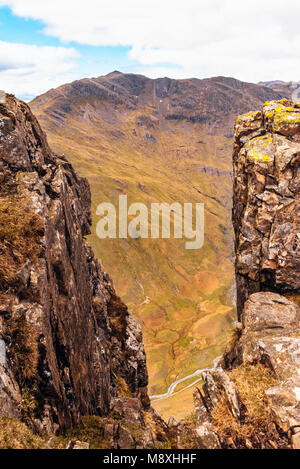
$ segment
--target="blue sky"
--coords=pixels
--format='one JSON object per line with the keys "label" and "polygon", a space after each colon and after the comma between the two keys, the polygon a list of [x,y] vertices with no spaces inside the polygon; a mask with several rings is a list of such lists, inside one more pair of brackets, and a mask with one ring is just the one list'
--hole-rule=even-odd
{"label": "blue sky", "polygon": [[0,0],[0,88],[27,100],[52,88],[76,79],[106,74],[114,70],[125,72],[142,73],[151,77],[168,76],[176,78],[196,77],[201,78],[220,75],[231,76],[247,81],[273,80],[300,81],[300,30],[298,26],[300,14],[300,4],[292,0],[253,0],[246,5],[232,0],[163,0],[116,0],[110,3],[106,0]]}
{"label": "blue sky", "polygon": [[2,7],[0,10],[0,40],[15,43],[20,43],[30,45],[59,47],[60,46],[74,48],[82,55],[77,62],[80,69],[85,70],[88,74],[93,73],[99,74],[99,68],[101,73],[109,73],[117,66],[130,68],[135,66],[136,62],[130,59],[128,56],[129,47],[98,47],[78,44],[73,41],[64,44],[59,38],[43,34],[44,25],[41,21],[28,18],[24,18],[14,15],[8,7]]}
{"label": "blue sky", "polygon": [[[122,46],[114,47],[110,46],[100,47],[78,44],[73,41],[64,44],[59,38],[43,34],[44,25],[41,21],[15,16],[8,7],[0,7],[0,41],[28,45],[60,47],[75,49],[79,54],[69,79],[78,79],[86,77],[97,76],[109,73],[114,70],[121,70],[125,72],[134,72],[139,63],[129,58],[128,54],[130,47]],[[17,90],[16,94],[21,98],[31,99],[37,94],[29,88],[27,92],[19,94]],[[0,87],[2,90],[1,83],[1,63],[0,66]],[[65,84],[62,80],[59,84]]]}

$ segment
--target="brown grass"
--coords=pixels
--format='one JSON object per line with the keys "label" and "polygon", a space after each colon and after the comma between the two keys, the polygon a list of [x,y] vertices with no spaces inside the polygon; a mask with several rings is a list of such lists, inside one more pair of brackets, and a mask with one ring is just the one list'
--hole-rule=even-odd
{"label": "brown grass", "polygon": [[20,386],[23,387],[35,376],[37,372],[39,351],[38,353],[38,338],[37,333],[33,326],[28,322],[24,313],[19,316],[20,317],[12,318],[7,325],[6,332],[10,338],[9,357],[11,366]]}
{"label": "brown grass", "polygon": [[91,449],[105,449],[109,447],[109,443],[104,437],[104,428],[106,423],[114,423],[109,419],[107,419],[96,416],[86,416],[82,418],[81,425],[78,427],[70,430],[66,432],[65,436],[56,438],[56,444],[58,448],[66,448],[67,444],[70,440],[77,440],[89,443]]}
{"label": "brown grass", "polygon": [[125,340],[126,332],[127,321],[128,312],[127,308],[120,298],[113,294],[108,304],[108,315],[111,328],[113,333],[121,342]]}
{"label": "brown grass", "polygon": [[195,412],[190,413],[185,419],[184,419],[186,423],[190,424],[194,427],[196,427],[197,421],[197,417]]}
{"label": "brown grass", "polygon": [[189,422],[191,423],[186,423],[181,425],[179,430],[180,440],[180,448],[189,449],[194,449],[198,447],[198,443],[197,443],[195,431],[195,427],[194,423]]}
{"label": "brown grass", "polygon": [[0,289],[4,289],[14,284],[16,277],[16,273],[21,267],[27,259],[35,260],[39,256],[41,251],[40,240],[44,229],[41,217],[33,212],[28,206],[26,199],[14,195],[3,198],[0,198]]}
{"label": "brown grass", "polygon": [[76,428],[71,429],[66,432],[65,435],[59,437],[55,437],[55,448],[59,449],[66,448],[67,444],[70,440],[76,441],[77,440],[89,443],[91,449],[109,449],[111,445],[110,441],[105,436],[105,427],[107,424],[112,425],[118,423],[129,430],[137,441],[142,441],[143,433],[143,428],[139,425],[135,425],[122,419],[114,419],[114,415],[111,414],[109,417],[89,416],[84,416],[81,421],[81,424]]}
{"label": "brown grass", "polygon": [[236,386],[240,400],[242,412],[242,418],[241,423],[232,415],[225,395],[223,395],[218,404],[212,412],[212,420],[221,438],[233,439],[237,446],[244,446],[245,442],[250,443],[254,447],[260,444],[261,440],[272,438],[269,434],[270,425],[272,425],[272,417],[266,401],[265,391],[276,384],[277,380],[270,369],[260,364],[254,365],[243,365],[235,369],[229,373],[230,377]]}
{"label": "brown grass", "polygon": [[0,449],[42,449],[45,445],[45,441],[41,438],[36,435],[23,423],[19,421],[12,419],[4,417],[0,417]]}
{"label": "brown grass", "polygon": [[25,386],[22,390],[22,399],[20,407],[21,417],[22,422],[24,422],[29,428],[33,428],[34,420],[37,416],[38,408],[38,402],[36,398],[36,395],[34,391],[34,386],[30,388]]}
{"label": "brown grass", "polygon": [[150,428],[154,439],[156,449],[172,449],[176,448],[176,430],[171,431],[170,428],[167,432],[161,423],[161,422],[156,415],[148,411],[143,411],[143,419],[146,426]]}
{"label": "brown grass", "polygon": [[125,380],[125,379],[118,375],[116,379],[118,391],[118,397],[132,397],[132,393],[128,385]]}

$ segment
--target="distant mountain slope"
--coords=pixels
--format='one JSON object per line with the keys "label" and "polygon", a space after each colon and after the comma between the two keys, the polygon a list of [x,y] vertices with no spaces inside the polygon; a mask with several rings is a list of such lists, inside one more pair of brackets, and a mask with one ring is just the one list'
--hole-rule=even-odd
{"label": "distant mountain slope", "polygon": [[[51,145],[57,152],[66,154],[77,170],[90,180],[92,191],[93,230],[90,240],[95,252],[111,275],[119,292],[143,326],[150,378],[150,393],[156,395],[166,392],[172,382],[194,373],[197,369],[212,365],[213,359],[221,354],[231,332],[235,313],[233,294],[233,281],[231,211],[232,182],[231,177],[231,163],[233,128],[236,115],[258,108],[267,100],[280,99],[283,95],[267,87],[241,82],[232,78],[219,77],[207,79],[174,80],[167,78],[152,80],[143,76],[113,72],[107,76],[77,81],[50,91],[32,101],[31,107],[47,134]],[[96,206],[103,201],[117,203],[119,194],[127,194],[130,202],[143,202],[148,205],[152,202],[205,202],[205,245],[200,251],[186,251],[184,240],[99,240],[95,235]],[[175,396],[159,401],[153,405],[165,415],[182,415],[192,409],[192,387]],[[191,379],[178,386],[176,392],[192,383]]]}
{"label": "distant mountain slope", "polygon": [[298,82],[286,82],[278,80],[274,80],[276,81],[260,82],[259,85],[267,87],[283,95],[288,99],[292,99],[297,102],[300,100],[300,81]]}

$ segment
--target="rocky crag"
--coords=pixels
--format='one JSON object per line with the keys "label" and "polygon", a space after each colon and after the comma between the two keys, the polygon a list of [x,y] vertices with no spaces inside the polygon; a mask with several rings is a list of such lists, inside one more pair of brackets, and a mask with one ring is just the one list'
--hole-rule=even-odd
{"label": "rocky crag", "polygon": [[300,311],[299,304],[300,282],[300,233],[299,190],[300,178],[300,105],[287,100],[276,102],[267,102],[261,112],[248,113],[239,117],[236,123],[233,161],[234,171],[234,188],[233,221],[235,232],[236,272],[239,322],[237,326],[236,336],[228,347],[217,369],[203,374],[204,388],[195,392],[197,423],[196,435],[200,448],[300,448]]}
{"label": "rocky crag", "polygon": [[79,425],[83,416],[98,416],[97,430],[102,439],[104,447],[128,448],[143,447],[154,447],[159,427],[161,443],[167,438],[164,433],[165,427],[150,408],[147,392],[148,377],[141,329],[117,295],[109,277],[101,268],[85,238],[90,232],[91,217],[89,185],[85,179],[78,177],[66,159],[53,154],[37,121],[26,104],[9,95],[4,95],[0,105],[0,376],[0,418],[23,420],[38,434],[58,434]]}
{"label": "rocky crag", "polygon": [[234,156],[234,185],[233,216],[236,244],[236,268],[238,303],[238,312],[241,313],[244,302],[251,293],[264,290],[293,295],[299,295],[300,275],[300,258],[299,221],[300,207],[299,192],[300,188],[299,167],[300,139],[300,106],[287,100],[276,102],[267,102],[262,111],[248,114],[239,118],[236,125]]}

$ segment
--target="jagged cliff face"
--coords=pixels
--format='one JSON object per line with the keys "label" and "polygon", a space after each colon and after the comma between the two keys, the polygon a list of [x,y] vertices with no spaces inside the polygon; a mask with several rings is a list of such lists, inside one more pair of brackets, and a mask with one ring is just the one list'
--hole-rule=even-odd
{"label": "jagged cliff face", "polygon": [[256,112],[244,115],[237,120],[235,132],[234,165],[234,187],[233,222],[235,231],[236,269],[238,300],[238,311],[241,315],[244,303],[251,293],[259,291],[273,291],[295,296],[300,294],[300,202],[299,198],[300,186],[300,106],[287,100],[276,102],[266,102],[262,112]]}
{"label": "jagged cliff face", "polygon": [[77,424],[82,415],[95,414],[104,416],[108,414],[114,398],[120,397],[120,388],[125,388],[132,399],[141,398],[144,406],[148,406],[147,389],[148,381],[141,329],[129,314],[126,307],[117,296],[109,277],[101,268],[85,238],[90,232],[90,190],[86,180],[78,177],[69,163],[51,152],[44,134],[28,106],[6,94],[6,103],[0,104],[0,214],[1,218],[0,245],[0,413],[7,416],[22,417],[25,391],[34,404],[34,423],[38,430],[56,431]]}
{"label": "jagged cliff face", "polygon": [[[299,242],[300,221],[299,214],[300,112],[299,105],[286,100],[265,103],[262,112],[255,112],[240,116],[236,123],[233,161],[234,167],[234,190],[233,219],[235,235],[237,294],[239,318],[241,322],[237,324],[236,334],[216,369],[203,373],[204,390],[195,392],[197,423],[196,434],[200,448],[270,448],[300,448],[300,380],[299,376],[300,352],[300,319],[299,296],[300,281]],[[295,302],[290,301],[287,297],[293,298]]]}

